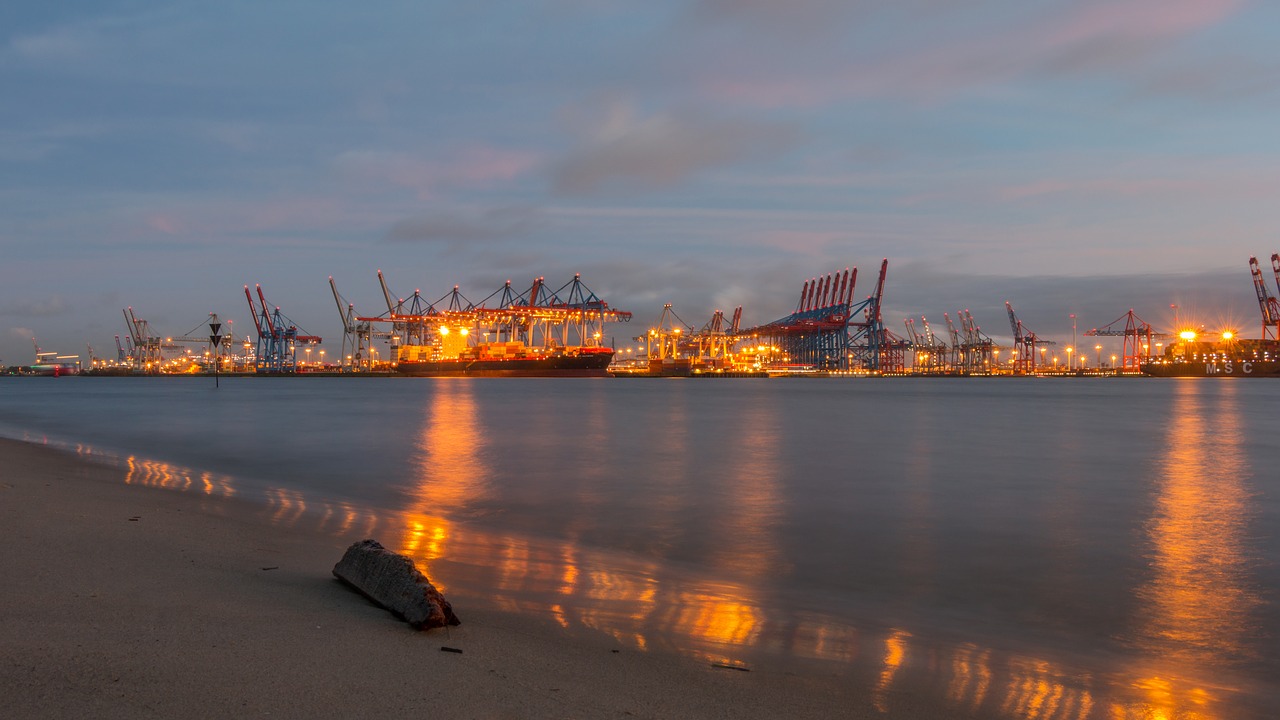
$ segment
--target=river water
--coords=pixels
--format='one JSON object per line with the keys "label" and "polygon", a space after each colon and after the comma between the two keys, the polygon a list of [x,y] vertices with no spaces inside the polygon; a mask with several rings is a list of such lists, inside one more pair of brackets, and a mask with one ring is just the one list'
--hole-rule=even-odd
{"label": "river water", "polygon": [[734,666],[794,661],[845,676],[890,714],[902,688],[927,688],[959,718],[1263,718],[1280,709],[1280,418],[1280,382],[1212,379],[1051,378],[891,379],[573,379],[223,378],[217,390],[209,378],[0,378],[0,435],[61,445],[124,469],[126,482],[257,501],[273,523],[316,526],[351,537],[372,536],[416,559],[454,596],[481,595],[512,611],[552,617],[573,632],[608,634],[630,648],[671,650]]}

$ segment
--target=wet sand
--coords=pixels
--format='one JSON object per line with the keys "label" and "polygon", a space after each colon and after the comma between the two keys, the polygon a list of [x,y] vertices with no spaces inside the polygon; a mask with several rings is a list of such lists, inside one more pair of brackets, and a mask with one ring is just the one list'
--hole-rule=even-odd
{"label": "wet sand", "polygon": [[778,660],[741,671],[717,668],[697,658],[624,646],[607,636],[568,632],[549,620],[509,613],[475,598],[454,605],[464,625],[446,630],[415,631],[336,581],[330,571],[347,545],[358,539],[263,523],[259,507],[244,501],[123,484],[121,471],[42,446],[0,439],[0,535],[7,550],[0,557],[0,692],[10,717],[377,717],[438,715],[453,718],[725,718],[832,717],[923,718],[955,715],[904,688],[894,693],[893,711],[887,714],[831,666]]}

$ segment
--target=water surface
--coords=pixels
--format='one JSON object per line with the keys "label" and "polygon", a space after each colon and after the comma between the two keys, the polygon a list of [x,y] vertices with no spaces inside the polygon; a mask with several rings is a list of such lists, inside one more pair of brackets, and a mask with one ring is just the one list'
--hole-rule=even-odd
{"label": "water surface", "polygon": [[745,379],[741,380],[224,378],[217,390],[207,378],[17,378],[0,380],[0,433],[62,444],[98,458],[118,458],[129,482],[260,500],[275,523],[316,525],[349,535],[371,534],[419,560],[455,594],[483,595],[514,611],[550,615],[572,631],[609,634],[630,647],[668,649],[727,663],[814,662],[867,686],[881,709],[892,712],[896,688],[928,687],[961,716],[1047,718],[1267,718],[1279,704],[1280,474],[1275,471],[1280,383],[1214,379]]}

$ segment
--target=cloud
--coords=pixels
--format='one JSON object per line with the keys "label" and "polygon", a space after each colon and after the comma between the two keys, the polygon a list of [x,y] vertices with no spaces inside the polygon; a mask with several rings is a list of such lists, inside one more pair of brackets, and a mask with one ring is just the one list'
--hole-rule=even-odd
{"label": "cloud", "polygon": [[440,190],[466,188],[489,188],[513,181],[540,163],[540,155],[529,151],[480,145],[473,145],[439,158],[425,158],[409,152],[378,150],[354,150],[341,153],[334,160],[338,168],[360,179],[377,184],[388,184],[415,190],[420,200],[435,196]]}
{"label": "cloud", "polygon": [[30,341],[35,335],[34,331],[28,328],[22,327],[10,327],[7,334],[12,338],[26,341]]}
{"label": "cloud", "polygon": [[20,317],[48,317],[66,314],[70,311],[70,307],[64,299],[56,294],[40,300],[10,303],[0,307],[0,315]]}
{"label": "cloud", "polygon": [[[717,49],[729,57],[700,57],[700,89],[717,97],[760,107],[815,107],[859,98],[882,97],[932,101],[972,89],[1056,77],[1095,77],[1141,84],[1144,73],[1156,72],[1161,63],[1168,62],[1171,48],[1179,41],[1224,21],[1246,5],[1242,0],[1090,0],[1031,8],[1023,4],[988,3],[979,11],[966,4],[921,2],[918,14],[867,8],[873,16],[860,21],[839,23],[845,37],[835,42],[809,43],[800,38],[777,37],[763,30]],[[902,38],[887,45],[864,35],[867,28],[880,28],[880,36]],[[738,10],[754,16],[762,10]]]}
{"label": "cloud", "polygon": [[83,26],[64,26],[51,29],[41,33],[25,35],[13,38],[9,44],[9,51],[18,57],[31,62],[62,62],[83,60],[91,56],[98,44],[96,34],[91,28]]}
{"label": "cloud", "polygon": [[395,242],[436,242],[450,244],[493,241],[509,237],[528,231],[539,223],[541,217],[539,211],[526,207],[502,207],[476,212],[443,211],[398,221],[387,232],[386,239]]}
{"label": "cloud", "polygon": [[569,195],[586,195],[609,189],[651,189],[675,186],[701,171],[728,166],[750,159],[773,155],[790,146],[798,135],[793,128],[781,124],[711,117],[697,112],[667,112],[639,119],[629,105],[614,102],[586,133],[587,139],[571,151],[554,170],[553,181],[556,192]]}

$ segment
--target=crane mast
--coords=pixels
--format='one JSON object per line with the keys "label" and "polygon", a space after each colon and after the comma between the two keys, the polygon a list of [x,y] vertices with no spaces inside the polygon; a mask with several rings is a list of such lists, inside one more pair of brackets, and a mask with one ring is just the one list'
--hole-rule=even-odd
{"label": "crane mast", "polygon": [[1026,328],[1018,318],[1010,302],[1006,301],[1006,307],[1011,327],[1014,337],[1014,372],[1022,374],[1033,374],[1036,370],[1036,352],[1039,345],[1049,344],[1037,338],[1035,333]]}
{"label": "crane mast", "polygon": [[[1280,305],[1267,289],[1258,261],[1256,257],[1250,257],[1249,264],[1251,274],[1262,317],[1262,339],[1278,340],[1277,326],[1280,326]],[[1277,275],[1277,283],[1280,284],[1280,259],[1277,255],[1273,255],[1273,270]]]}

